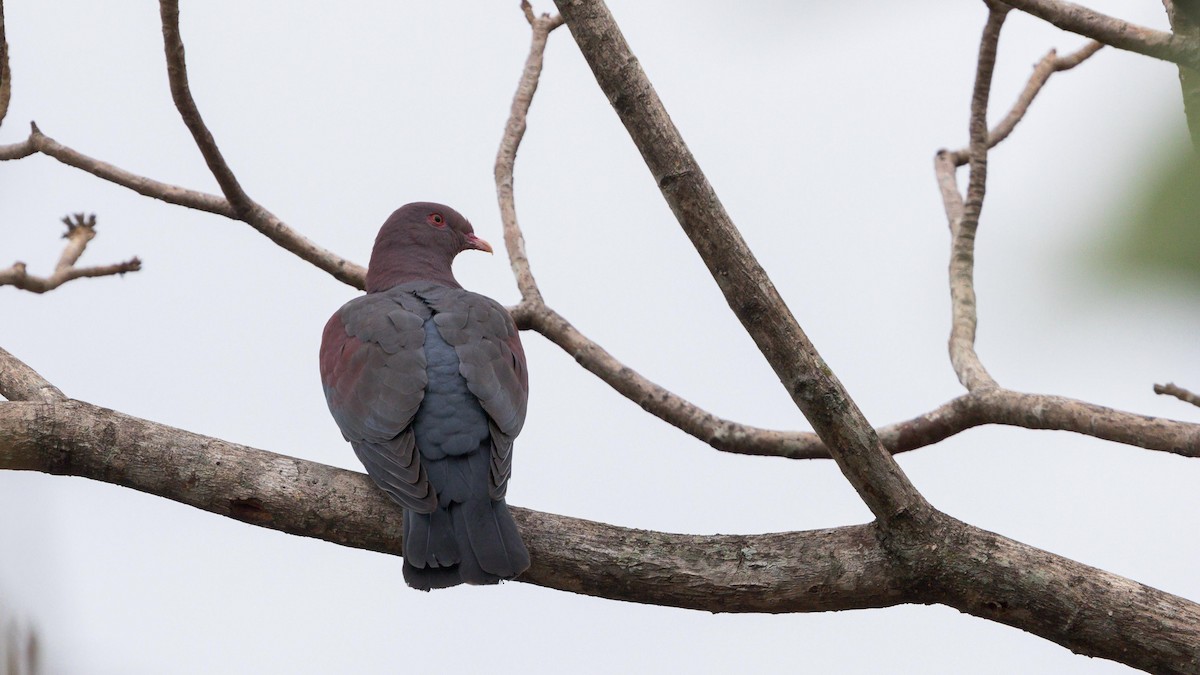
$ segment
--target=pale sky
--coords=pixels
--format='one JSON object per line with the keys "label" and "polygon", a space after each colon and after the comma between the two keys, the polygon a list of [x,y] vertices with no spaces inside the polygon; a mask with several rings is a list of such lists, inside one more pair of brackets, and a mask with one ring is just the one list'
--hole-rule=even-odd
{"label": "pale sky", "polygon": [[[1075,655],[1043,639],[934,605],[807,615],[719,615],[596,599],[521,583],[420,594],[403,586],[400,559],[264,530],[120,487],[79,479],[4,471],[0,488],[0,611],[38,626],[49,674],[572,672],[1110,673],[1128,668]],[[609,5],[698,160],[807,333],[876,426],[919,415],[962,393],[946,357],[948,235],[931,163],[938,147],[963,145],[983,3],[613,2]],[[401,203],[442,200],[465,214],[485,240],[502,242],[491,168],[530,37],[517,3],[183,2],[182,17],[193,95],[246,192],[315,242],[364,265],[378,225]],[[291,456],[362,470],[327,412],[317,376],[316,347],[327,316],[357,292],[270,243],[244,224],[156,202],[40,156],[0,164],[0,266],[22,259],[33,273],[48,274],[61,251],[61,215],[95,211],[100,231],[81,263],[100,264],[141,256],[144,270],[121,278],[78,280],[43,297],[0,287],[0,343],[73,397],[137,416]],[[1200,386],[1198,294],[1119,280],[1097,269],[1092,255],[1137,207],[1133,183],[1186,140],[1175,66],[1107,48],[1077,70],[1054,76],[1016,133],[991,155],[989,192],[978,241],[979,353],[993,375],[1011,389],[1074,397],[1140,413],[1200,421],[1200,411],[1151,392],[1155,381]],[[554,34],[516,169],[516,199],[534,272],[548,303],[629,366],[720,416],[770,428],[809,429],[707,276],[564,27]],[[871,516],[832,462],[726,456],[645,414],[538,335],[523,333],[531,371],[530,415],[517,442],[510,504],[632,527],[701,534],[800,530],[866,522]],[[1186,597],[1200,599],[1200,463],[1065,433],[993,427],[972,430],[898,460],[933,505],[962,520]],[[14,92],[0,144],[24,139],[31,119],[57,141],[136,173],[212,193],[218,190],[169,99],[156,3],[6,0]],[[1085,42],[1014,11],[1002,39],[991,115],[998,120],[1046,49],[1073,50]],[[512,304],[518,297],[505,256],[462,255],[454,271],[464,286]],[[1167,27],[1159,2],[1087,4],[1158,29]]]}

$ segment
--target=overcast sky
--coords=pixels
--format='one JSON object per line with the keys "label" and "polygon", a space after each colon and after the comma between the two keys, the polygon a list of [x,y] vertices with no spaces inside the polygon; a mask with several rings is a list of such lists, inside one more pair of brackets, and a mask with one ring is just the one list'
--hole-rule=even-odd
{"label": "overcast sky", "polygon": [[[1105,673],[1127,668],[1077,656],[1045,640],[939,606],[774,617],[719,615],[601,600],[518,583],[420,594],[403,586],[398,559],[257,528],[133,491],[82,479],[0,472],[0,610],[37,624],[50,674],[404,672],[716,672]],[[963,145],[983,3],[611,2],[612,10],[698,160],[801,324],[874,424],[889,424],[925,412],[962,392],[946,359],[948,234],[931,164],[938,147]],[[491,166],[528,45],[528,28],[516,3],[258,2],[183,2],[182,25],[194,95],[223,152],[249,194],[320,245],[365,264],[377,228],[399,204],[441,200],[462,211],[494,245],[502,241]],[[322,324],[357,292],[278,248],[245,225],[153,201],[40,156],[0,164],[0,266],[22,259],[33,273],[49,273],[61,250],[61,215],[95,211],[100,227],[82,262],[100,264],[141,256],[141,273],[75,282],[43,297],[0,287],[0,343],[73,397],[147,419],[285,454],[361,471],[326,410],[315,363]],[[1107,48],[1080,68],[1053,78],[1021,127],[992,157],[988,197],[978,240],[979,354],[1000,383],[1018,390],[1064,395],[1147,414],[1200,420],[1196,410],[1151,392],[1154,381],[1200,386],[1198,293],[1106,274],[1094,255],[1138,209],[1137,184],[1187,141],[1174,66]],[[809,428],[708,277],[565,29],[554,33],[516,170],[516,198],[534,270],[548,303],[628,365],[718,415],[765,427]],[[621,525],[696,534],[796,530],[867,522],[871,516],[833,463],[727,456],[644,414],[538,335],[526,332],[532,397],[508,495],[514,505]],[[900,465],[933,504],[959,519],[1190,598],[1200,598],[1200,463],[1065,433],[985,427],[900,457]],[[31,119],[61,143],[139,174],[209,192],[219,192],[169,99],[156,3],[6,0],[14,89],[0,144],[24,139]],[[1073,50],[1085,42],[1014,11],[1001,42],[992,112],[998,120],[1046,49]],[[518,296],[504,256],[462,255],[455,270],[464,286],[512,304]],[[1165,29],[1160,3],[1089,2],[1089,6]]]}

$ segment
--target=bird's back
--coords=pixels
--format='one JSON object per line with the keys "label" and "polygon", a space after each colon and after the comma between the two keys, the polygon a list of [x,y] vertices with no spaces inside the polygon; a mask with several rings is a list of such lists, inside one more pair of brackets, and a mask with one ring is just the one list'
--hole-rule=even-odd
{"label": "bird's back", "polygon": [[503,498],[510,470],[512,442],[524,420],[527,390],[523,353],[511,318],[499,303],[462,289],[429,282],[410,282],[348,302],[330,321],[322,345],[321,369],[331,412],[373,479],[404,508],[405,579],[411,586],[425,590],[465,583],[486,584],[512,578],[528,567],[529,557]]}

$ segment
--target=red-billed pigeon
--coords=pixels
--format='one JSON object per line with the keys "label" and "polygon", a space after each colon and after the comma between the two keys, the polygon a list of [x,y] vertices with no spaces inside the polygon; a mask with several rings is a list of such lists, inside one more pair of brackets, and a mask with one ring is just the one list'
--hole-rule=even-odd
{"label": "red-billed pigeon", "polygon": [[468,584],[491,584],[518,576],[531,561],[504,499],[511,468],[513,442],[524,422],[528,391],[526,361],[514,322],[504,307],[490,298],[464,290],[451,273],[452,260],[465,249],[492,251],[462,215],[445,205],[421,202],[404,205],[389,217],[377,235],[366,278],[366,294],[343,305],[325,326],[320,352],[320,372],[330,412],[374,482],[403,507],[403,576],[410,586],[423,590]]}

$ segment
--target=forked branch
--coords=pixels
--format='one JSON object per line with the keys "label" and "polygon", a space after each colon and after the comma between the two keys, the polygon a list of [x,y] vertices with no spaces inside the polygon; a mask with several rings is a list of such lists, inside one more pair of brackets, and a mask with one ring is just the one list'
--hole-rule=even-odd
{"label": "forked branch", "polygon": [[314,244],[249,197],[244,191],[218,149],[212,135],[204,124],[190,91],[179,28],[178,0],[162,0],[160,6],[163,23],[164,45],[172,94],[178,110],[223,192],[223,197],[168,184],[138,175],[81,153],[45,135],[32,123],[29,138],[21,142],[0,146],[0,160],[18,160],[36,153],[41,153],[100,178],[162,201],[212,213],[247,223],[282,248],[332,275],[336,279],[359,289],[364,288],[365,268]]}
{"label": "forked branch", "polygon": [[[963,379],[971,392],[922,417],[874,432],[813,348],[734,228],[602,3],[592,0],[557,0],[586,58],[640,150],[665,197],[739,317],[798,405],[829,445],[828,451],[815,435],[755,429],[721,420],[645,380],[586,338],[544,304],[531,273],[515,211],[511,173],[541,66],[546,37],[562,21],[522,8],[534,31],[531,50],[497,159],[496,180],[506,239],[523,300],[514,313],[523,326],[541,331],[623,394],[670,422],[724,450],[795,456],[830,451],[875,515],[876,523],[816,531],[743,536],[694,536],[634,530],[514,508],[535,563],[520,581],[610,598],[713,611],[799,612],[937,602],[1046,637],[1075,651],[1161,672],[1193,672],[1200,664],[1200,605],[953,520],[928,506],[886,452],[919,447],[980,423],[999,423],[1035,428],[1060,428],[1190,456],[1200,453],[1200,426],[1136,416],[1076,401],[1005,391],[977,373]],[[362,475],[197,435],[64,398],[63,394],[10,354],[0,349],[0,394],[17,403],[0,404],[0,468],[83,476],[148,492],[256,525],[391,554],[399,553],[401,530],[397,509]],[[243,191],[204,125],[188,90],[176,0],[163,0],[163,26],[173,97],[225,196],[204,195],[150,181],[78,155],[36,131],[23,143],[0,147],[0,159],[41,152],[89,166],[97,176],[250,223],[289,250],[329,271],[330,258],[309,259],[315,254]],[[990,135],[984,118],[995,46],[1005,8],[994,3],[982,43],[967,153],[941,153],[938,174],[952,228],[977,219],[985,188],[986,150],[1010,133],[1050,72],[1070,67],[1055,57],[1044,77]],[[971,177],[965,201],[955,185],[954,167],[969,160]],[[73,267],[83,246],[62,258]],[[332,266],[353,281],[354,268]],[[972,353],[974,306],[970,304]]]}
{"label": "forked branch", "polygon": [[621,362],[599,345],[585,336],[569,322],[546,304],[532,272],[515,206],[514,185],[514,167],[517,154],[527,126],[527,116],[539,83],[545,46],[550,32],[564,23],[560,16],[536,16],[527,1],[521,5],[532,30],[530,51],[517,88],[496,159],[494,174],[506,245],[511,265],[522,299],[519,305],[510,309],[519,328],[536,331],[573,356],[579,364],[651,414],[720,450],[738,453],[783,456],[792,451],[786,440],[802,434],[760,429],[719,418],[646,378]]}
{"label": "forked branch", "polygon": [[1186,36],[1151,29],[1112,17],[1083,6],[1061,0],[1006,0],[1006,4],[1042,19],[1064,30],[1076,33],[1114,47],[1200,69],[1200,42]]}
{"label": "forked branch", "polygon": [[[514,507],[513,511],[534,563],[517,581],[605,598],[717,612],[812,612],[936,602],[1031,632],[1083,654],[1111,659],[1156,672],[1193,672],[1198,665],[1200,606],[1184,599],[938,515],[923,531],[901,526],[884,536],[877,524],[759,535],[682,535],[625,528]],[[401,553],[402,525],[399,510],[365,475],[203,436],[76,401],[51,404],[24,402],[0,405],[0,469],[28,470],[90,478],[146,492],[253,525],[393,555]],[[0,357],[0,384],[9,378],[6,363]]]}
{"label": "forked branch", "polygon": [[923,510],[928,505],[879,441],[869,423],[808,339],[738,231],[683,140],[604,3],[598,0],[555,0],[599,84],[642,155],[657,185],[736,315],[780,379],[781,383],[833,454],[840,467],[873,514],[885,521],[899,514]]}
{"label": "forked branch", "polygon": [[[1009,136],[1024,117],[1033,101],[1054,73],[1069,70],[1081,64],[1105,46],[1099,42],[1093,41],[1067,56],[1059,57],[1056,50],[1052,49],[1036,64],[1033,73],[1012,107],[1003,119],[988,134],[986,148],[990,149],[1002,142]],[[949,153],[954,166],[963,166],[969,162],[971,155],[969,147]]]}
{"label": "forked branch", "polygon": [[541,305],[542,297],[531,271],[523,235],[518,222],[515,206],[514,185],[514,168],[517,152],[526,130],[528,112],[537,89],[543,65],[544,50],[550,33],[562,24],[562,16],[535,16],[529,1],[523,0],[521,7],[531,27],[531,41],[530,50],[512,104],[495,162],[494,174],[505,242],[513,272],[524,303]]}
{"label": "forked branch", "polygon": [[63,251],[53,273],[47,277],[41,277],[29,274],[24,262],[16,262],[9,269],[0,270],[0,286],[11,285],[17,288],[38,293],[43,293],[57,288],[67,282],[78,278],[123,275],[128,272],[134,272],[141,269],[141,261],[136,257],[123,262],[107,265],[87,267],[77,267],[76,263],[83,253],[87,245],[96,235],[95,227],[96,219],[94,214],[86,217],[82,213],[64,217],[62,221],[68,228],[63,236],[68,242]]}

